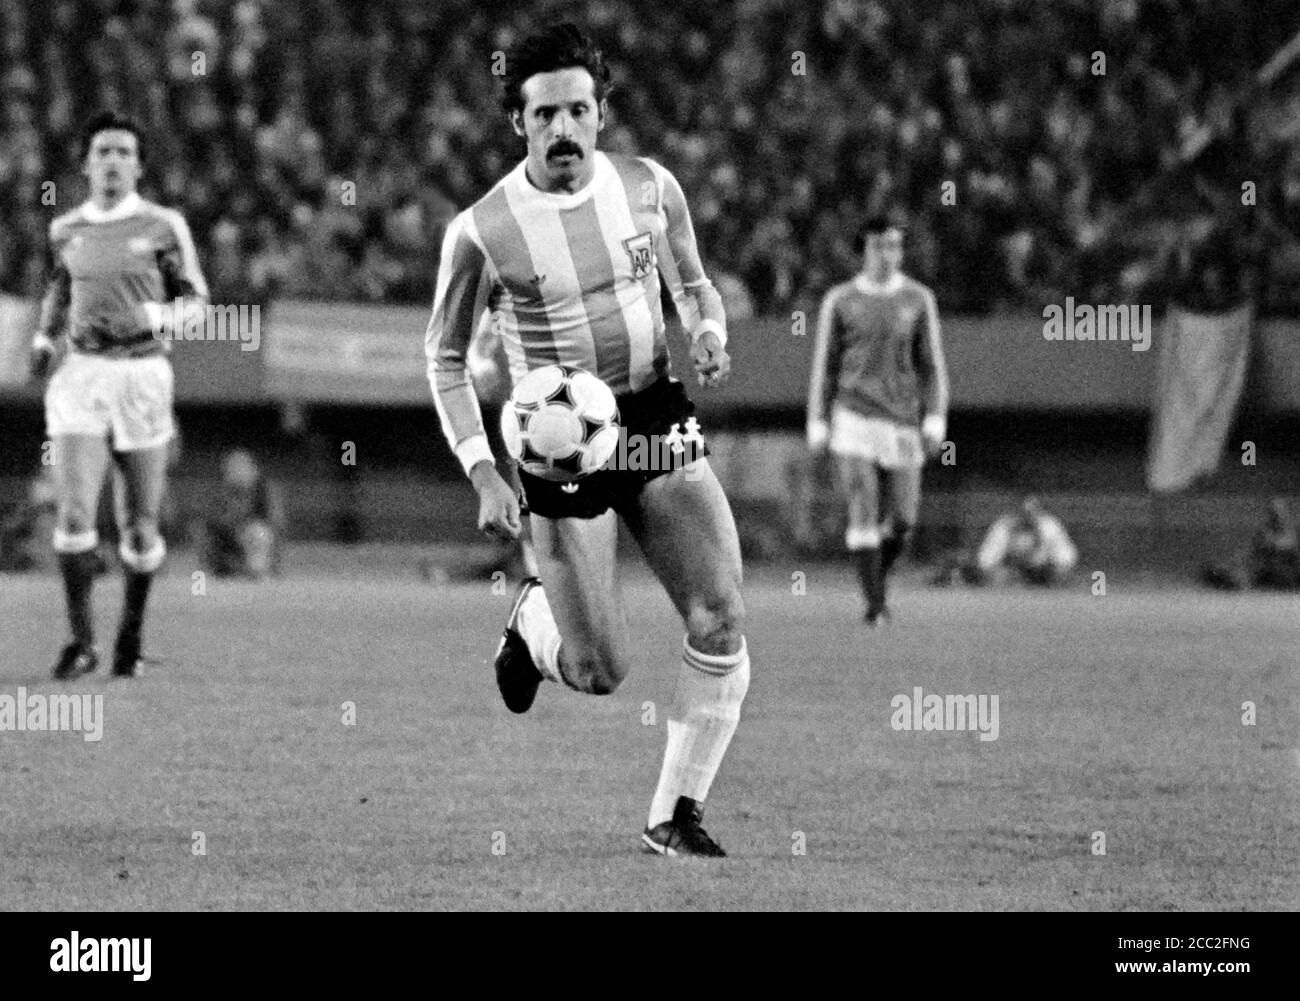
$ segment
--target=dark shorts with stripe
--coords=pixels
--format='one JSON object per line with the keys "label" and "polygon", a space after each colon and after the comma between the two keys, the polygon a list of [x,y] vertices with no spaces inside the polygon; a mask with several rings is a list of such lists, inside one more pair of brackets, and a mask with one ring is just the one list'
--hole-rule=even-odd
{"label": "dark shorts with stripe", "polygon": [[518,469],[526,507],[531,513],[550,518],[595,518],[611,508],[620,513],[634,503],[648,481],[680,468],[710,453],[694,416],[695,408],[680,381],[664,377],[644,389],[617,397],[621,432],[619,448],[606,467],[570,484],[544,480]]}

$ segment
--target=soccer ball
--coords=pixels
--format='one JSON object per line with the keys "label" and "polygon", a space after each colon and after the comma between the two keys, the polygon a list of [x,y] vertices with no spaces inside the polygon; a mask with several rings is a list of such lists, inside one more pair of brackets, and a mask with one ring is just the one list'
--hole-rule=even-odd
{"label": "soccer ball", "polygon": [[508,451],[526,472],[545,480],[567,482],[582,478],[601,468],[615,452],[619,439],[618,411],[614,394],[604,382],[585,370],[566,365],[552,364],[529,371],[515,386],[501,416],[502,433]]}

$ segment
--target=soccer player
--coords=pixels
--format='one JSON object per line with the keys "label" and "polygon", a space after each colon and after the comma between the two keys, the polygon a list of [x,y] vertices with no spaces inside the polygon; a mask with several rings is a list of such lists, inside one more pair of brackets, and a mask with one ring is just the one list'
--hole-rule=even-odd
{"label": "soccer player", "polygon": [[854,555],[866,608],[865,621],[874,627],[887,613],[886,578],[916,522],[919,505],[921,470],[927,454],[935,454],[945,439],[948,387],[935,295],[925,286],[902,273],[903,230],[885,217],[870,219],[858,237],[856,250],[862,254],[862,270],[854,279],[830,289],[820,308],[811,374],[807,423],[807,440],[814,451],[829,449],[835,458],[839,483],[848,503],[847,549]]}
{"label": "soccer player", "polygon": [[[124,607],[113,655],[113,676],[132,677],[140,674],[143,618],[152,579],[167,551],[158,527],[172,427],[173,376],[164,341],[178,323],[193,322],[208,296],[188,227],[179,213],[141,199],[136,189],[145,162],[141,129],[131,120],[107,111],[91,117],[82,136],[81,167],[89,182],[90,199],[51,222],[49,234],[53,266],[31,351],[32,376],[42,379],[52,366],[57,340],[67,331],[69,352],[49,382],[45,395],[47,433],[54,447],[58,510],[53,539],[63,578],[71,636],[54,669],[55,679],[70,679],[95,670],[99,662],[94,640],[91,594],[98,536],[95,526],[100,492],[110,457],[117,466],[119,550],[125,571]],[[185,300],[184,314],[177,318],[170,306],[178,296]]]}
{"label": "soccer player", "polygon": [[703,271],[684,194],[672,174],[650,159],[602,154],[594,147],[606,120],[611,71],[591,39],[569,23],[526,37],[507,57],[502,104],[517,135],[526,138],[527,156],[477,203],[456,217],[446,234],[426,343],[429,376],[443,428],[479,495],[479,528],[513,538],[521,531],[521,499],[497,472],[466,371],[465,352],[484,308],[492,310],[505,343],[514,384],[530,369],[557,362],[583,368],[605,381],[617,396],[624,432],[650,442],[668,440],[681,447],[654,452],[662,461],[653,470],[603,469],[575,483],[553,483],[519,472],[541,575],[522,582],[494,662],[501,695],[511,712],[527,712],[543,679],[596,696],[615,691],[633,660],[616,575],[617,518],[622,517],[685,623],[686,635],[662,769],[642,838],[642,850],[665,855],[721,856],[725,853],[701,826],[702,805],[735,730],[751,673],[742,626],[741,561],[733,514],[714,474],[684,384],[671,377],[660,298],[661,275],[691,337],[691,358],[701,386],[718,386],[730,373],[722,299]]}

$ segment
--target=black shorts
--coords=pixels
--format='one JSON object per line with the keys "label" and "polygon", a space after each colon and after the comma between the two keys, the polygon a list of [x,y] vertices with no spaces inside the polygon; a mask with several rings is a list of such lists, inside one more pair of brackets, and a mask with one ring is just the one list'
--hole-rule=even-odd
{"label": "black shorts", "polygon": [[710,453],[694,416],[695,408],[680,381],[664,377],[642,390],[617,397],[620,419],[620,446],[605,468],[571,483],[550,482],[518,469],[526,507],[531,513],[550,518],[594,518],[611,509],[620,513],[636,500],[646,483]]}

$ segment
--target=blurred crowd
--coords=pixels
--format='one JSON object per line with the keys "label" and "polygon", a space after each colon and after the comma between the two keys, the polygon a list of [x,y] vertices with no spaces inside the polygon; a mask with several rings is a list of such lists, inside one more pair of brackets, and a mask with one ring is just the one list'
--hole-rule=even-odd
{"label": "blurred crowd", "polygon": [[[32,295],[46,270],[45,232],[50,216],[85,197],[76,162],[77,125],[96,107],[134,112],[149,131],[147,194],[185,211],[216,297],[226,302],[264,302],[276,296],[424,303],[430,299],[441,232],[454,212],[482,195],[523,153],[499,109],[492,58],[546,15],[562,14],[593,29],[613,64],[616,86],[603,148],[654,156],[676,173],[689,197],[702,252],[733,316],[803,308],[853,268],[853,228],[868,212],[903,207],[912,226],[909,269],[934,286],[946,311],[984,312],[1063,301],[1121,302],[1252,296],[1266,313],[1300,313],[1300,93],[1286,77],[1266,94],[1243,98],[1252,75],[1300,25],[1295,0],[942,0],[741,0],[727,4],[598,0],[508,5],[470,0],[396,0],[364,4],[335,0],[18,0],[0,7],[0,289]],[[1254,183],[1253,204],[1243,205],[1242,182]]]}

